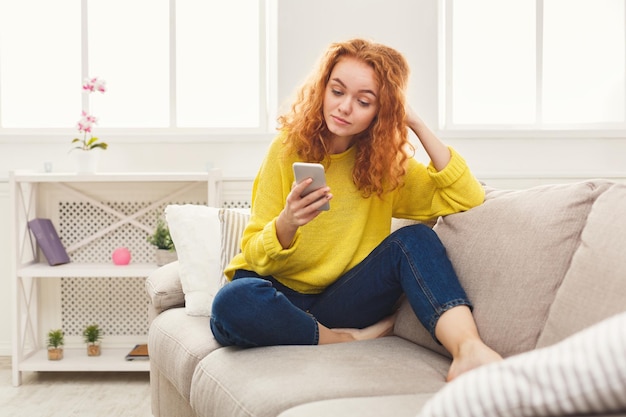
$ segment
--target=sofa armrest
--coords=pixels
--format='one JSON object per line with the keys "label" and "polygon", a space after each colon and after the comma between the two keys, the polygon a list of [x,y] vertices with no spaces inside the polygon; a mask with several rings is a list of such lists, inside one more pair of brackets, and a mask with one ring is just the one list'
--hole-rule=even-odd
{"label": "sofa armrest", "polygon": [[168,309],[178,307],[183,307],[185,302],[185,297],[179,275],[179,262],[175,261],[159,268],[153,272],[147,277],[145,285],[150,302],[150,321],[159,314]]}

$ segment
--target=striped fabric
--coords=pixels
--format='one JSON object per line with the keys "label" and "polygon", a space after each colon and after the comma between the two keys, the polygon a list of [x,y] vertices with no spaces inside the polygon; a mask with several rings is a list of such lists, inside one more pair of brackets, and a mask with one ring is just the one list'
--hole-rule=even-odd
{"label": "striped fabric", "polygon": [[502,362],[482,367],[460,376],[435,395],[423,408],[418,417],[475,417],[559,416],[626,411],[626,311],[605,320],[551,346],[513,356]]}
{"label": "striped fabric", "polygon": [[[249,209],[222,209],[218,212],[221,225],[221,271],[223,272],[226,267],[234,256],[240,251],[240,243],[243,232],[250,217],[250,213]],[[220,284],[222,285],[227,282],[226,276],[222,275]]]}

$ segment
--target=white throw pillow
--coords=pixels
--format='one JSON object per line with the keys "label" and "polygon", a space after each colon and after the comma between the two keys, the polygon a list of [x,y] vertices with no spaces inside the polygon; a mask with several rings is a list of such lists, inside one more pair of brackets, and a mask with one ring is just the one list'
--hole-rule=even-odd
{"label": "white throw pillow", "polygon": [[510,357],[504,361],[482,367],[462,375],[446,386],[425,404],[418,417],[478,417],[557,416],[626,411],[626,311],[605,320],[551,346]]}
{"label": "white throw pillow", "polygon": [[221,260],[221,231],[219,215],[220,208],[198,205],[186,204],[184,205],[168,205],[165,210],[166,219],[172,239],[175,245],[179,262],[179,273],[185,298],[185,305],[186,313],[193,316],[209,316],[211,312],[212,301],[214,296],[220,288],[222,279]]}

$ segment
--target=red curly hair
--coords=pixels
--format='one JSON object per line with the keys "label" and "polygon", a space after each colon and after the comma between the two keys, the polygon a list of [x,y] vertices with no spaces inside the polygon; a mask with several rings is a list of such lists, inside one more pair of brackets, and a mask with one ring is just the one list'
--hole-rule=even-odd
{"label": "red curly hair", "polygon": [[373,69],[379,88],[379,104],[378,113],[368,128],[356,136],[356,160],[352,175],[354,183],[366,198],[374,193],[379,196],[400,186],[406,170],[406,163],[415,150],[408,139],[408,132],[404,123],[405,115],[405,94],[409,76],[409,67],[403,55],[389,47],[361,39],[354,39],[349,41],[332,44],[322,58],[318,68],[298,92],[296,99],[289,112],[278,118],[280,128],[288,132],[285,142],[287,152],[295,152],[303,161],[313,162],[330,163],[327,143],[332,136],[324,120],[323,105],[325,90],[333,68],[342,57],[355,58],[367,64]]}

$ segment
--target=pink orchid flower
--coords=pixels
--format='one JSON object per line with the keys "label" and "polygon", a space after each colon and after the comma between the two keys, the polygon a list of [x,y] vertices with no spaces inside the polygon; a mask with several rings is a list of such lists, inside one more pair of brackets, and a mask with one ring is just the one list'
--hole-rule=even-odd
{"label": "pink orchid flower", "polygon": [[106,81],[102,80],[97,77],[93,77],[95,78],[85,79],[82,87],[84,91],[91,93],[96,91],[102,93],[106,92]]}
{"label": "pink orchid flower", "polygon": [[[77,122],[77,128],[79,132],[83,134],[83,138],[74,138],[71,143],[76,145],[71,149],[78,149],[86,151],[98,148],[106,150],[108,146],[105,142],[99,142],[98,138],[91,135],[93,126],[97,123],[97,118],[83,110],[81,115],[81,119]],[[104,93],[106,90],[106,82],[97,77],[85,79],[82,86],[83,91],[89,93],[96,92]],[[87,137],[88,132],[90,137],[88,139]]]}
{"label": "pink orchid flower", "polygon": [[82,115],[81,119],[77,122],[77,127],[79,131],[79,132],[84,133],[91,132],[92,130],[93,125],[97,123],[97,119],[95,116],[91,115],[84,111],[82,111]]}

